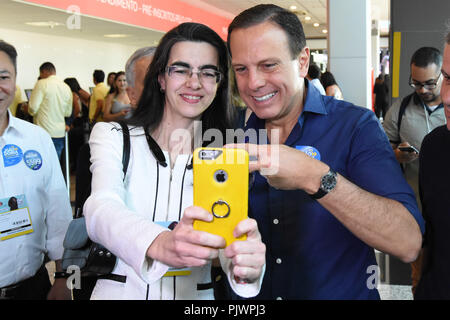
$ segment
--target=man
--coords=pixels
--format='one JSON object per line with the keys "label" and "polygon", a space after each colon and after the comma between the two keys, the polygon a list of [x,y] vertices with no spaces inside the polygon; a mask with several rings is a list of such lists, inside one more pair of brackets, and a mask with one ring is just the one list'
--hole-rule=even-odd
{"label": "man", "polygon": [[[372,111],[329,97],[321,96],[317,89],[306,81],[310,55],[301,23],[295,14],[274,5],[259,5],[243,12],[234,19],[228,29],[228,43],[240,96],[253,112],[247,123],[247,130],[266,130],[269,141],[262,139],[258,145],[243,145],[256,160],[249,163],[254,175],[249,201],[249,215],[257,220],[263,240],[267,247],[265,278],[258,299],[379,299],[378,291],[371,281],[376,263],[374,248],[397,256],[404,261],[414,261],[421,247],[424,224],[413,195],[402,175],[387,139]],[[277,134],[280,141],[272,141]]]}
{"label": "man", "polygon": [[[445,120],[444,109],[440,95],[441,86],[443,78],[441,74],[442,56],[438,49],[431,47],[422,47],[413,54],[410,64],[410,76],[409,85],[416,90],[402,100],[395,103],[387,112],[383,125],[386,133],[390,141],[398,162],[402,165],[405,177],[415,194],[417,202],[420,204],[418,182],[419,165],[418,154],[424,136],[429,133],[435,128],[445,124]],[[412,290],[414,294],[420,275],[421,256],[411,264]],[[402,151],[401,148],[412,146],[418,151]],[[398,118],[401,112],[401,119]],[[400,107],[404,105],[403,109]]]}
{"label": "man", "polygon": [[[384,121],[383,126],[395,153],[398,162],[403,166],[406,179],[415,192],[417,200],[419,200],[418,185],[418,153],[414,151],[413,152],[400,150],[400,148],[411,146],[419,150],[424,136],[437,127],[445,124],[445,117],[440,92],[443,77],[441,75],[442,55],[438,49],[430,47],[422,47],[413,54],[410,64],[410,77],[409,84],[415,91],[410,95],[404,99],[406,107],[400,121],[399,117],[399,111],[402,101],[398,101],[389,108]],[[400,129],[398,124],[400,122]]]}
{"label": "man", "polygon": [[70,116],[72,112],[72,93],[68,85],[56,77],[56,70],[54,65],[49,62],[45,62],[40,67],[40,79],[36,84],[33,90],[30,98],[28,111],[34,118],[34,123],[43,128],[49,133],[52,138],[59,159],[64,148],[66,127],[64,118]]}
{"label": "man", "polygon": [[154,52],[155,54],[156,47],[145,47],[139,49],[133,53],[128,60],[125,67],[126,80],[128,85],[126,89],[129,97],[131,106],[134,108],[136,108],[143,89],[145,76],[147,72],[149,66],[153,58]]}
{"label": "man", "polygon": [[17,53],[14,47],[4,41],[0,41],[0,148],[2,155],[0,162],[0,212],[3,220],[0,229],[0,299],[71,299],[70,293],[64,279],[57,278],[51,287],[43,256],[47,254],[51,260],[56,260],[56,270],[61,271],[60,259],[63,252],[63,241],[67,227],[72,217],[70,203],[55,149],[47,132],[35,125],[13,117],[8,109],[14,98],[17,67],[16,62]]}
{"label": "man", "polygon": [[107,95],[109,91],[108,86],[104,83],[105,75],[102,70],[95,70],[93,74],[93,81],[95,85],[92,91],[89,104],[89,119],[92,124],[103,121],[102,117],[102,113],[104,105],[104,100]]}
{"label": "man", "polygon": [[320,81],[320,77],[321,73],[320,68],[315,64],[310,64],[309,67],[308,71],[307,78],[311,83],[312,84],[319,90],[320,94],[325,95],[326,95],[326,93]]}
{"label": "man", "polygon": [[446,120],[446,124],[435,129],[423,139],[419,157],[419,182],[420,196],[422,203],[422,210],[426,223],[425,239],[423,249],[423,259],[422,274],[415,293],[414,299],[450,299],[450,278],[448,270],[450,269],[450,242],[448,238],[450,227],[450,217],[449,213],[450,201],[448,183],[450,176],[448,168],[450,161],[450,48],[450,31],[446,37],[446,43],[443,55],[443,63],[441,71],[443,77],[440,95],[443,103]]}

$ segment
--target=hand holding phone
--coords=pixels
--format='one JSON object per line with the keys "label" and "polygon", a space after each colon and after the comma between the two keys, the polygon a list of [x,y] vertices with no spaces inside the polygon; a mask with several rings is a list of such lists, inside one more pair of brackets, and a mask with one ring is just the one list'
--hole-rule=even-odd
{"label": "hand holding phone", "polygon": [[414,152],[418,154],[419,152],[416,147],[410,146],[400,146],[398,147],[400,151],[407,152],[411,153]]}

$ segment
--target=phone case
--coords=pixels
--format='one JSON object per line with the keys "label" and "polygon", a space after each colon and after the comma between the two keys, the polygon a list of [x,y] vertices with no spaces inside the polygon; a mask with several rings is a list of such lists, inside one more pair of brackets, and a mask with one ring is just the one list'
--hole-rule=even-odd
{"label": "phone case", "polygon": [[219,235],[225,238],[227,246],[236,240],[246,240],[245,235],[236,239],[233,235],[233,231],[237,224],[248,217],[248,194],[249,172],[248,166],[249,158],[247,151],[242,149],[214,148],[198,148],[194,151],[193,162],[194,205],[202,207],[213,214],[213,222],[208,222],[196,220],[194,223],[194,229],[200,230]]}

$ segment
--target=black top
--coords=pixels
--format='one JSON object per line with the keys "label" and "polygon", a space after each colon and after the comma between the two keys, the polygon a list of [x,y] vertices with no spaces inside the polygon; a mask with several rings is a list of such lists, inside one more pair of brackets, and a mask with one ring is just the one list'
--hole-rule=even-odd
{"label": "black top", "polygon": [[449,168],[450,162],[450,133],[445,125],[435,129],[425,137],[423,141],[419,158],[420,163],[419,178],[420,195],[422,204],[424,218],[426,222],[426,226],[424,246],[426,254],[424,259],[421,279],[416,290],[415,299],[450,299],[450,172]]}

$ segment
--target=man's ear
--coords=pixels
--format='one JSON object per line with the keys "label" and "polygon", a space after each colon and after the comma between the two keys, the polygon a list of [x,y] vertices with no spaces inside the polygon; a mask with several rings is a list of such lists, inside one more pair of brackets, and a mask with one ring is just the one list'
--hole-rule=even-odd
{"label": "man's ear", "polygon": [[137,107],[137,98],[135,90],[131,87],[127,87],[126,90],[128,97],[129,97],[131,106],[136,107]]}
{"label": "man's ear", "polygon": [[309,47],[307,47],[305,46],[300,53],[297,59],[298,59],[299,65],[299,74],[302,78],[306,78],[306,77],[308,73],[310,58],[310,52]]}

